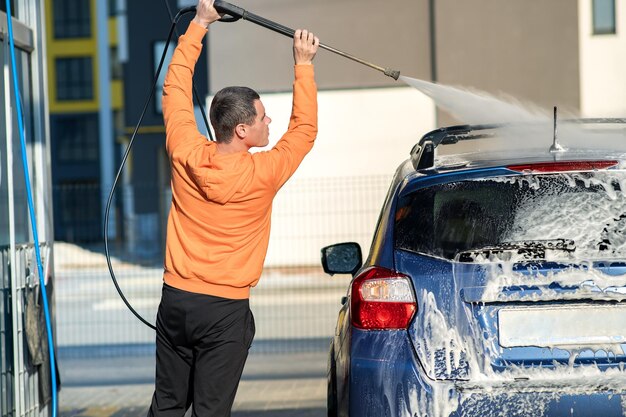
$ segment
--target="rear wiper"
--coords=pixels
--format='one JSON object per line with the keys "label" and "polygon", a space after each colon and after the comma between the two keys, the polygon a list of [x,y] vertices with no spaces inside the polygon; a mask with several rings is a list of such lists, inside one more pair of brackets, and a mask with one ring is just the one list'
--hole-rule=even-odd
{"label": "rear wiper", "polygon": [[520,255],[525,259],[545,259],[546,251],[553,251],[574,252],[576,248],[574,240],[568,239],[549,239],[545,240],[527,240],[506,242],[502,242],[496,245],[491,245],[459,252],[457,256],[459,262],[473,262],[478,255],[487,258],[494,256],[500,258],[505,254],[511,255],[516,254]]}

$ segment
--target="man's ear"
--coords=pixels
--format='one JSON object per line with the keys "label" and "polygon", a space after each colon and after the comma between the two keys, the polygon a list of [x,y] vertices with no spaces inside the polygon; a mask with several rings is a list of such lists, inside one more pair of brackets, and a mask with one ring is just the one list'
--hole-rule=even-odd
{"label": "man's ear", "polygon": [[245,124],[240,123],[234,128],[235,135],[241,139],[245,138],[247,135],[247,129],[245,125]]}

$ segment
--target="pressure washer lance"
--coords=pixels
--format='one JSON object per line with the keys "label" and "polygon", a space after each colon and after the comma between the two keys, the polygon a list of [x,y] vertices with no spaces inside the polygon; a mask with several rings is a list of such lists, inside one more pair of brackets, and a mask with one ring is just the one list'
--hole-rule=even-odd
{"label": "pressure washer lance", "polygon": [[[221,0],[215,0],[214,7],[218,13],[225,15],[220,21],[225,22],[234,22],[240,19],[246,20],[288,37],[293,38],[295,30],[249,12],[240,7]],[[400,75],[400,71],[382,67],[366,61],[327,45],[320,43],[319,47],[384,73],[384,74],[398,81]]]}

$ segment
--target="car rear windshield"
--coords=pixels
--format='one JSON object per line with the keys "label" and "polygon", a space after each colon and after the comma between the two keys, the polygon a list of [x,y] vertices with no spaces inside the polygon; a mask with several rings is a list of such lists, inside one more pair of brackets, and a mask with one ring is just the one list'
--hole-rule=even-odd
{"label": "car rear windshield", "polygon": [[514,242],[562,239],[574,241],[575,250],[563,256],[585,259],[626,259],[626,171],[607,171],[511,176],[462,181],[434,186],[418,190],[400,199],[395,216],[395,248],[452,259],[460,252],[500,246]]}

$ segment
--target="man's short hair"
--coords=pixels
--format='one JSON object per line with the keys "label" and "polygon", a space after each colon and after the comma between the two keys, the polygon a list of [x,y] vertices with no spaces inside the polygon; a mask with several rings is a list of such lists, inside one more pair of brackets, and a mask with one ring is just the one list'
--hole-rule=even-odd
{"label": "man's short hair", "polygon": [[257,115],[254,101],[260,99],[259,94],[255,91],[247,87],[232,86],[224,88],[217,92],[212,101],[210,108],[210,120],[216,135],[216,141],[222,143],[230,143],[234,134],[234,130],[237,125],[241,123],[252,125]]}

